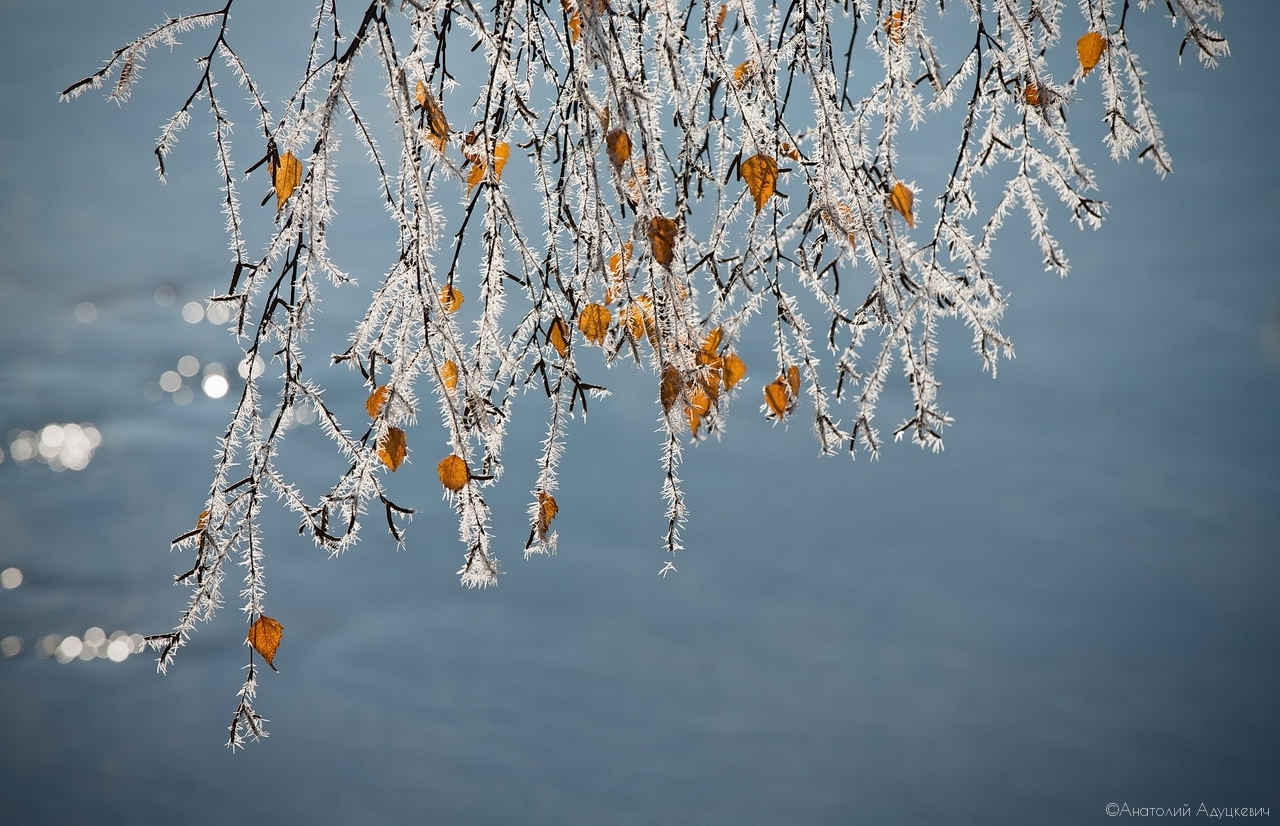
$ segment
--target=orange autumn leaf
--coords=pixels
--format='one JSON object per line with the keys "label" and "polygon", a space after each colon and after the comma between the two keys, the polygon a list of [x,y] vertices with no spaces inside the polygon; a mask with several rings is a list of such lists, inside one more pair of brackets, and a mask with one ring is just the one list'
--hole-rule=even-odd
{"label": "orange autumn leaf", "polygon": [[764,389],[765,402],[772,414],[779,419],[783,419],[791,409],[798,395],[800,386],[800,374],[798,366],[792,365],[787,369],[786,373],[780,375]]}
{"label": "orange autumn leaf", "polygon": [[779,379],[771,383],[764,388],[764,396],[767,406],[778,419],[783,419],[788,411],[790,400],[788,394],[788,389],[783,381]]}
{"label": "orange autumn leaf", "polygon": [[485,171],[483,165],[473,162],[470,169],[467,180],[468,186],[468,193],[469,195],[476,185],[483,179]]}
{"label": "orange autumn leaf", "polygon": [[732,74],[733,82],[736,86],[741,86],[755,74],[757,70],[757,63],[753,60],[747,60],[735,67]]}
{"label": "orange autumn leaf", "polygon": [[499,182],[504,168],[509,158],[510,151],[508,143],[504,141],[497,144],[494,149],[492,166],[487,168],[482,155],[477,152],[468,153],[468,159],[472,165],[468,175],[468,194],[485,178],[486,172],[492,171],[492,180],[495,184]]}
{"label": "orange autumn leaf", "polygon": [[914,228],[913,206],[914,194],[903,182],[897,182],[890,193],[890,202],[893,208],[902,215],[910,227]]}
{"label": "orange autumn leaf", "polygon": [[566,324],[563,319],[557,316],[551,322],[548,339],[561,358],[566,358],[568,350],[568,329]]}
{"label": "orange autumn leaf", "polygon": [[303,172],[303,164],[290,152],[286,152],[279,157],[278,163],[271,163],[270,168],[273,183],[277,196],[277,211],[281,211],[285,203],[302,180]]}
{"label": "orange autumn leaf", "polygon": [[366,402],[366,410],[371,418],[377,418],[384,406],[388,398],[390,391],[390,385],[384,385],[377,388],[371,393]]}
{"label": "orange autumn leaf", "polygon": [[454,492],[461,490],[466,485],[470,478],[469,470],[464,460],[455,454],[450,454],[438,463],[437,471],[440,481],[447,490]]}
{"label": "orange autumn leaf", "polygon": [[773,157],[761,154],[757,154],[743,161],[739,169],[739,176],[746,181],[749,190],[754,200],[757,213],[761,210],[765,202],[774,194],[778,175],[777,161]]}
{"label": "orange autumn leaf", "polygon": [[904,11],[898,10],[885,19],[883,26],[886,33],[894,43],[901,43],[903,39],[903,34],[905,23]]}
{"label": "orange autumn leaf", "polygon": [[800,161],[801,157],[797,149],[789,143],[783,142],[780,147],[780,151],[782,155],[794,161]]}
{"label": "orange autumn leaf", "polygon": [[378,441],[377,450],[378,457],[386,467],[395,472],[405,459],[407,452],[406,437],[404,431],[396,427],[389,427]]}
{"label": "orange autumn leaf", "polygon": [[459,378],[459,371],[458,366],[453,360],[446,360],[442,366],[441,373],[441,377],[443,385],[448,391],[452,391],[456,389]]}
{"label": "orange autumn leaf", "polygon": [[203,510],[198,516],[196,530],[202,530],[207,526],[210,513],[210,510]]}
{"label": "orange autumn leaf", "polygon": [[612,164],[615,168],[620,168],[631,157],[631,140],[625,131],[621,129],[616,129],[606,134],[606,148]]}
{"label": "orange autumn leaf", "polygon": [[727,4],[722,3],[718,11],[714,26],[715,30],[715,34],[718,38],[723,29],[727,15],[728,9]]}
{"label": "orange autumn leaf", "polygon": [[585,307],[577,322],[580,330],[588,341],[594,344],[601,344],[605,338],[612,316],[608,308],[600,304],[593,303]]}
{"label": "orange autumn leaf", "polygon": [[449,126],[441,106],[434,96],[422,81],[418,81],[416,86],[415,95],[420,107],[426,112],[429,135],[428,140],[439,152],[443,153],[449,137]]}
{"label": "orange autumn leaf", "polygon": [[742,359],[734,353],[730,352],[723,357],[723,370],[725,383],[727,388],[731,389],[745,377],[747,369]]}
{"label": "orange autumn leaf", "polygon": [[1041,97],[1039,88],[1037,84],[1033,82],[1028,82],[1024,89],[1024,99],[1028,106],[1039,106],[1041,102]]}
{"label": "orange autumn leaf", "polygon": [[703,418],[710,412],[713,402],[711,395],[702,386],[694,385],[687,390],[688,402],[685,411],[689,424],[691,433],[696,434]]}
{"label": "orange autumn leaf", "polygon": [[568,21],[568,25],[571,38],[571,42],[575,43],[579,40],[581,35],[582,18],[579,12],[573,12]]}
{"label": "orange autumn leaf", "polygon": [[675,241],[677,230],[676,222],[663,216],[655,216],[650,222],[649,233],[652,250],[655,260],[669,269],[674,259]]}
{"label": "orange autumn leaf", "polygon": [[621,251],[610,256],[609,263],[609,270],[611,275],[615,278],[620,278],[631,258],[633,246],[631,242],[625,242]]}
{"label": "orange autumn leaf", "polygon": [[652,302],[648,295],[642,294],[634,299],[627,309],[625,318],[628,330],[633,338],[637,341],[643,336],[647,336],[651,344],[656,341],[656,328],[655,317]]}
{"label": "orange autumn leaf", "polygon": [[723,333],[722,328],[716,327],[707,334],[703,341],[698,356],[699,363],[710,364],[719,359],[717,352],[723,337]]}
{"label": "orange autumn leaf", "polygon": [[277,670],[273,664],[273,660],[283,637],[283,627],[281,623],[265,615],[261,615],[252,623],[247,634],[247,640],[256,652],[262,656],[267,663],[273,670]]}
{"label": "orange autumn leaf", "polygon": [[1077,53],[1083,73],[1086,77],[1090,71],[1097,66],[1103,52],[1107,46],[1107,42],[1103,35],[1095,31],[1090,31],[1077,40]]}
{"label": "orange autumn leaf", "polygon": [[451,285],[447,285],[441,289],[440,295],[441,299],[441,303],[446,312],[451,314],[456,313],[463,303],[465,298],[461,291]]}
{"label": "orange autumn leaf", "polygon": [[558,505],[554,497],[550,494],[540,490],[537,494],[538,500],[538,512],[535,526],[539,540],[545,542],[547,538],[550,524],[558,512]]}
{"label": "orange autumn leaf", "polygon": [[504,141],[496,145],[494,153],[494,177],[496,183],[501,177],[505,166],[509,158],[509,144]]}

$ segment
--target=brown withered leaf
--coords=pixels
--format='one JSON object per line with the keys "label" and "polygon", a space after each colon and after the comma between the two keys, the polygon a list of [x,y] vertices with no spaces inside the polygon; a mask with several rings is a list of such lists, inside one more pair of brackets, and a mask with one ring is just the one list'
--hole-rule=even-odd
{"label": "brown withered leaf", "polygon": [[582,20],[581,14],[574,11],[568,20],[568,25],[572,43],[576,43],[580,38],[581,34]]}
{"label": "brown withered leaf", "polygon": [[621,129],[615,129],[606,135],[606,147],[612,165],[617,169],[629,160],[631,153],[631,140],[625,131]]}
{"label": "brown withered leaf", "polygon": [[671,365],[666,365],[662,371],[660,386],[660,400],[664,413],[668,412],[678,399],[683,385],[683,381],[678,369]]}
{"label": "brown withered leaf", "polygon": [[366,410],[371,418],[377,418],[384,406],[388,398],[390,391],[390,385],[384,385],[377,388],[371,393],[366,402]]}
{"label": "brown withered leaf", "polygon": [[723,357],[723,370],[726,387],[730,390],[746,376],[747,369],[742,359],[736,353],[728,352]]}
{"label": "brown withered leaf", "polygon": [[1084,76],[1088,74],[1092,69],[1096,67],[1107,45],[1107,40],[1103,35],[1095,31],[1090,31],[1077,40],[1077,54]]}
{"label": "brown withered leaf", "polygon": [[[790,365],[787,371],[787,382],[793,399],[798,397],[800,388],[800,372],[797,365]],[[780,375],[779,379],[783,378]]]}
{"label": "brown withered leaf", "polygon": [[552,320],[549,331],[548,339],[561,358],[566,358],[568,350],[568,327],[562,318],[558,316]]}
{"label": "brown withered leaf", "polygon": [[719,359],[718,350],[723,338],[723,332],[721,327],[717,327],[709,331],[703,341],[699,352],[697,356],[699,362],[703,364],[711,364]]}
{"label": "brown withered leaf", "polygon": [[464,460],[455,454],[451,454],[440,461],[437,468],[439,478],[443,486],[449,491],[456,492],[465,487],[470,478],[469,470]]}
{"label": "brown withered leaf", "polygon": [[378,457],[387,468],[395,472],[405,459],[407,452],[406,437],[404,431],[396,427],[388,427],[383,435],[378,439],[377,452]]}
{"label": "brown withered leaf", "polygon": [[457,364],[452,360],[446,360],[442,366],[441,373],[442,382],[447,391],[451,391],[455,390],[457,386],[459,378],[459,369]]}
{"label": "brown withered leaf", "polygon": [[1027,82],[1024,88],[1024,99],[1027,105],[1035,107],[1041,105],[1041,96],[1039,86],[1034,82]]}
{"label": "brown withered leaf", "polygon": [[443,153],[449,137],[449,126],[441,105],[422,81],[418,81],[416,86],[415,95],[420,107],[426,112],[429,135],[428,140],[439,152]]}
{"label": "brown withered leaf", "polygon": [[611,313],[606,306],[592,302],[584,308],[578,320],[578,327],[588,341],[597,345],[602,343],[606,335],[612,319]]}
{"label": "brown withered leaf", "polygon": [[460,308],[465,300],[463,293],[458,289],[452,285],[447,285],[440,291],[441,303],[446,312],[452,314],[457,312]]}
{"label": "brown withered leaf", "polygon": [[536,529],[539,540],[545,542],[547,538],[550,525],[558,512],[559,508],[555,498],[550,494],[540,490],[537,494],[538,500],[538,513],[536,523]]}
{"label": "brown withered leaf", "polygon": [[758,67],[756,61],[750,59],[740,64],[734,69],[732,74],[733,82],[736,86],[741,86],[752,77],[756,74]]}
{"label": "brown withered leaf", "polygon": [[246,638],[255,651],[263,657],[272,670],[278,671],[273,664],[273,660],[281,642],[283,634],[283,625],[271,617],[261,615],[251,624]]}
{"label": "brown withered leaf", "polygon": [[914,193],[903,182],[897,182],[890,193],[890,200],[892,207],[904,217],[910,227],[914,228],[913,204],[914,200]]}
{"label": "brown withered leaf", "polygon": [[669,268],[674,260],[675,240],[677,229],[676,222],[663,216],[655,216],[650,222],[649,233],[652,250],[655,259],[663,266]]}
{"label": "brown withered leaf", "polygon": [[279,213],[283,206],[295,189],[301,182],[303,174],[303,164],[290,152],[286,152],[279,157],[278,163],[272,163],[270,167],[273,183],[277,196],[277,209]]}

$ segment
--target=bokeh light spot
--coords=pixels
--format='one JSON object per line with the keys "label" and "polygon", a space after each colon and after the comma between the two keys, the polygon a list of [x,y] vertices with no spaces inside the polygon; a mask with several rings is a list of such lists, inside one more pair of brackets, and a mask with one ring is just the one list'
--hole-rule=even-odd
{"label": "bokeh light spot", "polygon": [[9,567],[0,572],[0,586],[7,590],[11,590],[18,587],[22,584],[24,577],[22,571],[16,567]]}
{"label": "bokeh light spot", "polygon": [[194,324],[198,323],[204,318],[204,307],[198,302],[193,301],[185,303],[181,310],[183,319],[189,323]]}
{"label": "bokeh light spot", "polygon": [[89,324],[96,320],[99,312],[93,302],[85,301],[78,304],[74,311],[75,317],[79,323]]}

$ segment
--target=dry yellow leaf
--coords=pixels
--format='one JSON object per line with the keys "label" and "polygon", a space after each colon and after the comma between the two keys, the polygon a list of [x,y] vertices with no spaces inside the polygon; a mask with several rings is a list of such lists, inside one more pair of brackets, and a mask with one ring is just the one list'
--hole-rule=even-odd
{"label": "dry yellow leaf", "polygon": [[578,320],[578,327],[588,341],[594,344],[601,344],[605,337],[612,319],[611,313],[608,308],[601,304],[591,303],[584,308]]}
{"label": "dry yellow leaf", "polygon": [[442,366],[441,373],[442,383],[448,391],[452,391],[456,389],[459,378],[459,371],[458,366],[453,360],[446,360]]}
{"label": "dry yellow leaf", "polygon": [[440,295],[441,299],[441,304],[447,313],[456,313],[466,299],[461,291],[452,285],[447,285],[442,288]]}
{"label": "dry yellow leaf", "polygon": [[437,468],[439,478],[443,486],[449,491],[456,492],[464,488],[470,478],[469,470],[464,460],[455,454],[451,454],[440,461]]}
{"label": "dry yellow leaf", "polygon": [[366,410],[371,418],[377,418],[386,402],[390,392],[390,385],[384,385],[377,388],[371,393],[366,402]]}
{"label": "dry yellow leaf", "polygon": [[290,152],[286,152],[279,157],[278,163],[272,163],[270,167],[273,183],[277,196],[277,208],[278,212],[282,210],[283,206],[295,189],[301,182],[303,174],[303,164]]}
{"label": "dry yellow leaf", "polygon": [[727,388],[732,389],[746,374],[747,370],[745,364],[741,358],[734,353],[731,352],[724,355],[723,360],[723,365],[724,378]]}
{"label": "dry yellow leaf", "polygon": [[897,182],[890,193],[890,200],[892,207],[902,215],[910,227],[914,228],[913,206],[914,194],[903,182]]}
{"label": "dry yellow leaf", "polygon": [[203,510],[198,516],[196,530],[202,530],[207,526],[210,513],[210,510]]}
{"label": "dry yellow leaf", "polygon": [[568,348],[568,329],[566,324],[563,319],[557,316],[551,322],[548,339],[559,355],[563,358],[567,356]]}
{"label": "dry yellow leaf", "polygon": [[405,459],[407,451],[405,432],[398,427],[389,427],[378,441],[377,450],[378,457],[386,467],[395,472]]}
{"label": "dry yellow leaf", "polygon": [[540,541],[546,541],[550,525],[559,510],[557,502],[552,495],[543,491],[538,491],[538,513],[536,523],[537,536]]}
{"label": "dry yellow leaf", "polygon": [[793,365],[788,368],[787,375],[787,382],[793,399],[799,396],[800,384],[800,372],[798,366]]}
{"label": "dry yellow leaf", "polygon": [[1041,97],[1038,85],[1034,82],[1028,82],[1024,89],[1024,99],[1028,106],[1039,106],[1041,102]]}
{"label": "dry yellow leaf", "polygon": [[468,175],[468,193],[469,195],[476,185],[483,179],[485,170],[483,166],[479,163],[473,162]]}
{"label": "dry yellow leaf", "polygon": [[733,70],[732,76],[734,85],[741,86],[755,74],[757,70],[757,65],[755,61],[750,59],[740,64]]}
{"label": "dry yellow leaf", "polygon": [[787,142],[783,142],[780,147],[780,151],[783,156],[795,161],[800,161],[801,157],[797,149]]}
{"label": "dry yellow leaf", "polygon": [[273,660],[283,637],[283,627],[281,623],[265,615],[261,615],[252,623],[247,634],[247,639],[255,651],[260,654],[273,670],[277,670],[273,664]]}
{"label": "dry yellow leaf", "polygon": [[670,268],[674,259],[674,245],[677,228],[676,222],[663,216],[656,216],[650,221],[649,234],[654,257],[662,266]]}
{"label": "dry yellow leaf", "polygon": [[610,256],[609,263],[610,274],[615,278],[621,277],[625,268],[629,262],[631,258],[633,248],[631,242],[625,242],[621,251]]}
{"label": "dry yellow leaf", "polygon": [[606,134],[606,147],[612,164],[615,168],[619,168],[631,157],[631,140],[625,131],[621,129],[616,129]]}
{"label": "dry yellow leaf", "polygon": [[444,147],[449,141],[449,122],[444,115],[444,110],[440,108],[440,103],[423,82],[419,80],[414,96],[418,99],[418,104],[427,114],[427,130],[429,134],[427,140],[435,147],[437,152],[444,152]]}
{"label": "dry yellow leaf", "polygon": [[1090,31],[1077,40],[1077,53],[1084,76],[1088,74],[1098,63],[1103,52],[1107,46],[1107,42],[1103,35],[1094,31]]}
{"label": "dry yellow leaf", "polygon": [[757,213],[761,210],[764,204],[774,193],[778,175],[777,161],[773,157],[761,154],[757,154],[743,161],[739,168],[739,176],[746,181],[749,191],[754,199]]}
{"label": "dry yellow leaf", "polygon": [[572,43],[576,43],[580,39],[582,23],[582,18],[579,12],[573,12],[568,21],[568,25]]}

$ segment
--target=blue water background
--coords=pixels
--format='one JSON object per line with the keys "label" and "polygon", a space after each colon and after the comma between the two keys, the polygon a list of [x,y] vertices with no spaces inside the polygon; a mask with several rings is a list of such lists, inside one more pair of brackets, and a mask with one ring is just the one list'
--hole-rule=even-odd
{"label": "blue water background", "polygon": [[[444,439],[424,420],[391,490],[419,510],[403,553],[378,533],[376,516],[361,547],[336,560],[309,546],[284,514],[268,519],[268,606],[287,628],[276,672],[262,675],[259,702],[272,736],[236,755],[222,746],[246,658],[232,580],[228,606],[160,677],[149,655],[62,663],[35,653],[42,635],[168,631],[187,594],[166,584],[188,564],[167,549],[199,512],[231,398],[150,401],[143,391],[183,355],[235,365],[235,343],[214,325],[184,323],[179,308],[225,289],[228,274],[206,121],[197,117],[176,152],[168,185],[156,182],[150,150],[159,126],[188,90],[209,32],[190,33],[174,55],[157,52],[132,103],[58,102],[56,93],[134,35],[184,4],[0,2],[0,368],[0,567],[22,570],[21,586],[0,591],[0,637],[20,637],[24,649],[0,661],[0,823],[292,823],[607,824],[1104,823],[1106,806],[1280,806],[1280,280],[1275,249],[1280,203],[1273,68],[1280,5],[1228,3],[1232,57],[1214,72],[1176,59],[1176,35],[1153,18],[1135,30],[1176,165],[1168,180],[1089,148],[1112,211],[1099,233],[1057,226],[1074,266],[1066,281],[1043,273],[1020,216],[1010,218],[996,268],[1012,299],[1005,327],[1018,351],[993,380],[981,371],[960,328],[947,332],[941,403],[957,420],[940,455],[891,444],[878,461],[819,458],[805,424],[771,428],[753,409],[768,370],[753,371],[723,440],[688,449],[683,474],[692,512],[678,574],[659,579],[663,518],[653,378],[589,362],[615,394],[574,427],[561,478],[558,556],[521,559],[541,402],[530,396],[513,431],[509,478],[491,499],[506,574],[496,590],[464,591],[455,581],[463,550],[431,469]],[[355,193],[340,220],[341,256],[363,283],[325,308],[356,306],[386,263],[385,218],[369,193]],[[14,461],[7,434],[59,422],[93,422],[104,441],[80,472]],[[290,466],[316,490],[335,467],[315,427],[290,432]],[[326,365],[319,346],[309,368],[360,402],[358,376]],[[1085,135],[1100,111],[1091,87],[1073,119]],[[887,434],[906,412],[891,393],[877,422]],[[247,16],[242,40],[260,44],[271,35]],[[297,69],[283,57],[278,100]],[[163,284],[177,295],[167,307],[152,298]],[[87,301],[97,314],[86,324],[75,313]],[[247,115],[236,136],[255,140]],[[246,184],[246,203],[266,188]]]}

